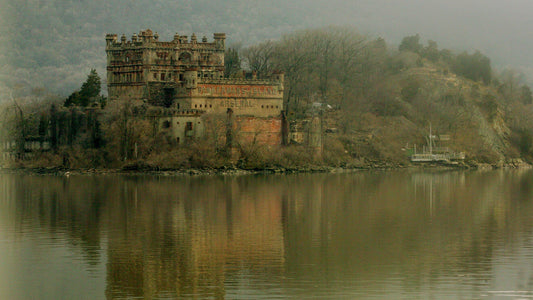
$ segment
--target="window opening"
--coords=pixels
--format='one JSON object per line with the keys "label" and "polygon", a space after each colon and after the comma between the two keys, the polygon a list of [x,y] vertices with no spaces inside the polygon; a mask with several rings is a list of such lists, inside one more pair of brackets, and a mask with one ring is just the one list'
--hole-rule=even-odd
{"label": "window opening", "polygon": [[164,92],[163,105],[168,108],[170,108],[174,102],[174,95],[175,93],[174,88],[166,88],[162,91]]}

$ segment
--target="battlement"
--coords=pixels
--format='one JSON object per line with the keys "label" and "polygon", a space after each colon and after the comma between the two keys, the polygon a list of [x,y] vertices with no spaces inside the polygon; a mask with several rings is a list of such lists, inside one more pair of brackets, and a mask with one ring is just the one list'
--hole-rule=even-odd
{"label": "battlement", "polygon": [[212,42],[208,42],[206,35],[199,41],[196,35],[193,33],[190,38],[186,35],[181,35],[176,33],[171,41],[159,41],[159,36],[157,32],[153,33],[149,28],[147,30],[138,32],[140,34],[133,34],[129,40],[127,38],[125,34],[122,34],[119,41],[117,34],[106,34],[106,48],[119,48],[151,45],[155,47],[170,48],[189,48],[193,47],[204,48],[224,48],[224,45],[226,37],[225,33],[214,33]]}
{"label": "battlement", "polygon": [[230,85],[262,85],[260,86],[267,85],[279,85],[280,81],[276,79],[256,79],[234,78],[222,78],[218,79],[214,78],[204,78],[198,83],[205,84]]}

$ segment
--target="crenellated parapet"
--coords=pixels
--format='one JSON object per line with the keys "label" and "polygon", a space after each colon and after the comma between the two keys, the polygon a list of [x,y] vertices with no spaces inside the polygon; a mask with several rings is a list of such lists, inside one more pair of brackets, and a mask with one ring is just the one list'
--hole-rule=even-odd
{"label": "crenellated parapet", "polygon": [[118,49],[122,48],[148,46],[156,48],[166,48],[179,50],[180,49],[188,49],[219,50],[225,51],[225,41],[226,37],[225,33],[214,33],[212,42],[208,42],[208,40],[205,36],[199,41],[196,35],[193,33],[189,39],[187,35],[180,35],[176,33],[172,41],[160,41],[157,31],[155,34],[149,29],[139,32],[139,34],[133,34],[129,41],[123,33],[119,40],[117,34],[106,34],[106,49]]}

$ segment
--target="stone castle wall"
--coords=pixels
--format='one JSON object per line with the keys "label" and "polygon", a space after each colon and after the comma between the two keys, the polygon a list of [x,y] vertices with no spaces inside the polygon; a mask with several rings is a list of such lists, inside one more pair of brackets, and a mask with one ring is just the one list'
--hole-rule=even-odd
{"label": "stone castle wall", "polygon": [[[115,109],[126,102],[132,105],[146,105],[167,110],[151,116],[160,131],[168,135],[169,139],[181,145],[192,139],[215,135],[217,140],[226,138],[227,132],[220,132],[222,127],[232,126],[238,143],[258,142],[271,145],[281,144],[283,100],[283,74],[272,74],[272,78],[260,79],[235,79],[223,78],[224,70],[225,33],[214,33],[214,42],[208,42],[204,36],[199,42],[195,35],[189,37],[176,34],[172,41],[160,42],[158,35],[147,29],[134,36],[128,41],[124,35],[118,40],[116,34],[108,34],[106,38],[107,72],[109,99],[109,109]],[[212,120],[227,120],[220,124],[213,124]],[[231,117],[231,125],[224,123]]]}

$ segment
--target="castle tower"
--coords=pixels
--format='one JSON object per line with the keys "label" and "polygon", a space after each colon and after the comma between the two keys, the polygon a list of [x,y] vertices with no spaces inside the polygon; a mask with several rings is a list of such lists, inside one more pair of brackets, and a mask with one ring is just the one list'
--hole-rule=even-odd
{"label": "castle tower", "polygon": [[155,104],[159,101],[152,99],[160,94],[157,90],[165,89],[167,95],[171,95],[181,88],[193,88],[199,79],[191,77],[193,73],[186,73],[192,69],[196,69],[196,76],[204,78],[220,78],[219,74],[224,70],[225,33],[214,33],[214,41],[209,42],[206,38],[199,41],[193,32],[189,41],[186,35],[175,34],[172,40],[168,42],[159,40],[159,35],[147,29],[132,36],[129,42],[124,34],[117,40],[117,34],[106,34],[107,72],[108,91],[110,102],[120,99],[140,104],[145,103]]}
{"label": "castle tower", "polygon": [[216,47],[219,49],[224,49],[225,47],[225,41],[226,37],[225,33],[214,33],[214,38]]}

